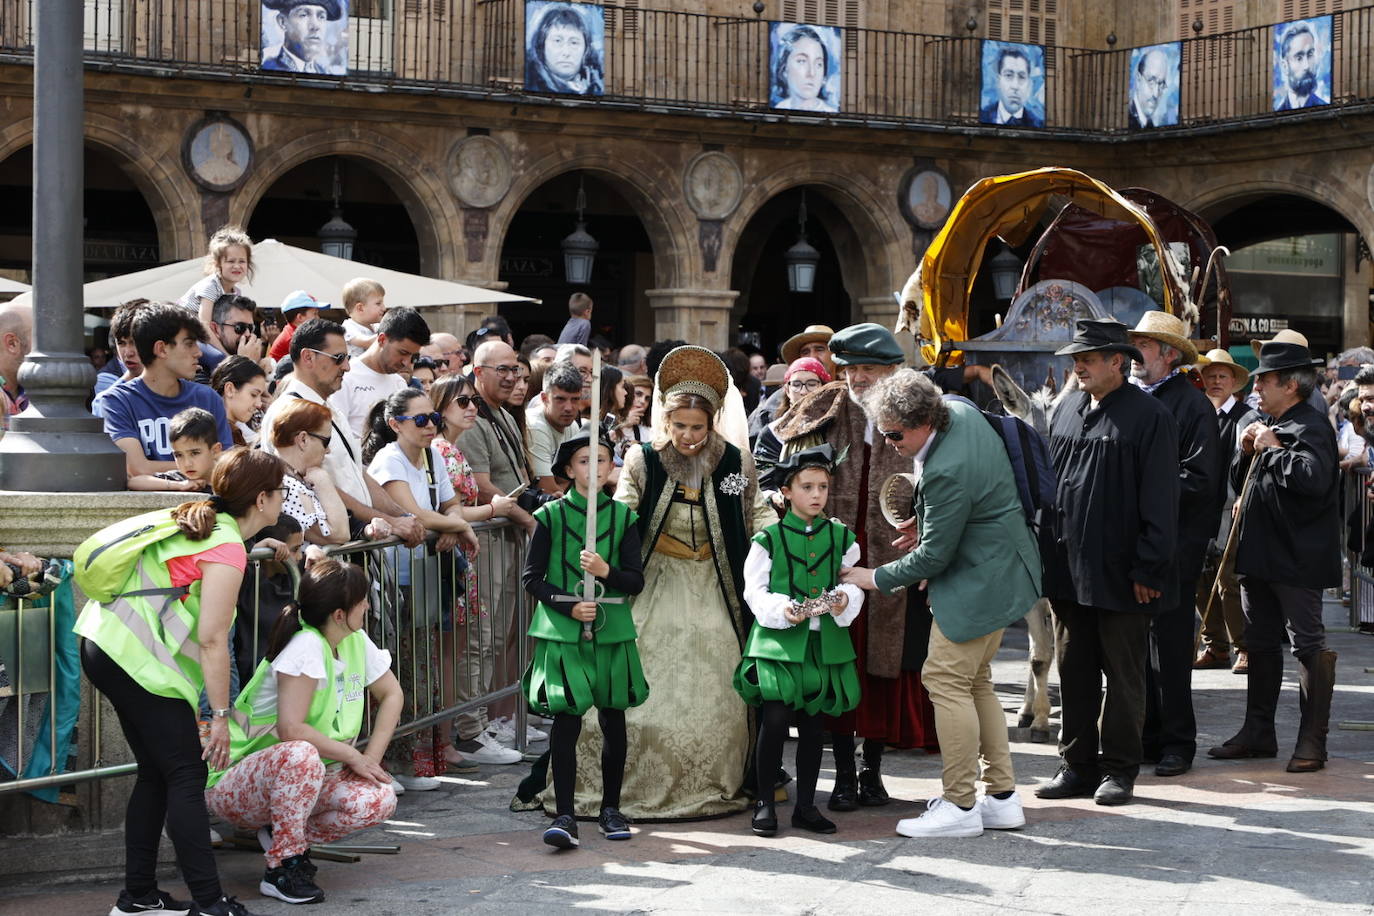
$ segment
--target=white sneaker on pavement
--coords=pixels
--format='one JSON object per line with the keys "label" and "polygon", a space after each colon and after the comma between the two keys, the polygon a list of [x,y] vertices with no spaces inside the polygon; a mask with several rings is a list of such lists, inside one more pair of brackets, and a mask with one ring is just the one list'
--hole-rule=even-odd
{"label": "white sneaker on pavement", "polygon": [[[513,718],[504,717],[489,723],[487,733],[491,735],[501,744],[507,747],[512,747],[515,742],[515,730]],[[525,738],[526,744],[533,744],[549,740],[547,734],[527,724]]]}
{"label": "white sneaker on pavement", "polygon": [[984,829],[981,816],[977,807],[966,811],[941,797],[929,799],[926,812],[917,817],[899,821],[895,831],[902,836],[914,838],[952,837],[980,837]]}
{"label": "white sneaker on pavement", "polygon": [[522,754],[518,751],[501,745],[494,736],[487,732],[483,732],[474,739],[477,747],[470,749],[465,746],[460,747],[460,751],[468,759],[476,763],[498,765],[513,764],[521,762],[523,758]]}
{"label": "white sneaker on pavement", "polygon": [[428,791],[437,790],[443,784],[436,778],[411,776],[400,774],[393,774],[393,783],[399,784],[407,791]]}
{"label": "white sneaker on pavement", "polygon": [[998,799],[991,795],[985,795],[979,798],[975,810],[981,816],[982,824],[985,829],[1007,830],[1021,828],[1027,823],[1019,794],[1014,791],[1007,799]]}

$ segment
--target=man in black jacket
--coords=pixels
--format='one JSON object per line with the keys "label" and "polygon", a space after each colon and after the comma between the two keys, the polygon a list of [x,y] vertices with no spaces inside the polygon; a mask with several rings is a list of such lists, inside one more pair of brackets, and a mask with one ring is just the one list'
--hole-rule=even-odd
{"label": "man in black jacket", "polygon": [[1050,450],[1058,479],[1056,516],[1041,536],[1045,593],[1052,602],[1063,708],[1060,750],[1063,762],[1055,778],[1035,791],[1041,799],[1093,795],[1098,804],[1118,805],[1130,802],[1142,755],[1141,737],[1145,711],[1145,673],[1150,617],[1178,601],[1174,564],[1179,496],[1177,424],[1162,403],[1126,381],[1130,361],[1144,358],[1128,341],[1128,327],[1112,319],[1079,319],[1073,342],[1057,355],[1071,355],[1082,390],[1066,397],[1057,410],[1051,427]]}
{"label": "man in black jacket", "polygon": [[1241,433],[1238,452],[1230,468],[1232,482],[1243,495],[1246,474],[1252,474],[1248,495],[1242,497],[1235,570],[1240,577],[1250,665],[1245,722],[1237,734],[1208,754],[1221,759],[1277,756],[1275,713],[1283,675],[1282,632],[1286,626],[1299,665],[1301,719],[1297,744],[1286,769],[1290,772],[1311,772],[1324,767],[1330,706],[1334,688],[1336,653],[1327,649],[1321,613],[1321,589],[1338,585],[1341,578],[1339,529],[1337,525],[1339,478],[1335,435],[1326,417],[1306,402],[1317,381],[1317,366],[1306,346],[1294,343],[1264,343],[1253,379],[1266,420],[1249,424]]}
{"label": "man in black jacket", "polygon": [[1143,734],[1144,759],[1156,761],[1155,775],[1170,777],[1189,771],[1196,751],[1196,726],[1191,693],[1195,606],[1194,584],[1198,580],[1209,540],[1215,533],[1218,504],[1219,446],[1217,417],[1205,395],[1195,387],[1183,368],[1198,362],[1198,352],[1187,336],[1187,329],[1182,320],[1162,311],[1146,311],[1129,337],[1144,358],[1132,366],[1133,381],[1162,404],[1177,422],[1179,451],[1175,462],[1180,486],[1176,553],[1177,600],[1168,605],[1152,620],[1146,683],[1146,713]]}

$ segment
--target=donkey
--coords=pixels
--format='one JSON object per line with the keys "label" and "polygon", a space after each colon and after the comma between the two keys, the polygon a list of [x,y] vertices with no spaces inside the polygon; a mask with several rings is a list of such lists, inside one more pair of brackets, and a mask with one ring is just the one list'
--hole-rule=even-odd
{"label": "donkey", "polygon": [[[1023,704],[1019,713],[1018,728],[1029,728],[1031,742],[1046,743],[1053,740],[1049,722],[1051,708],[1048,685],[1048,675],[1054,656],[1054,638],[1049,601],[1042,597],[1032,607],[1026,616],[1030,642],[1030,670]],[[1024,391],[1000,365],[993,365],[991,371],[993,388],[1007,413],[1022,420],[1048,440],[1050,421],[1054,410],[1066,394],[1077,387],[1077,379],[1070,373],[1061,389],[1056,393],[1053,372],[1047,376],[1046,385],[1030,394]]]}

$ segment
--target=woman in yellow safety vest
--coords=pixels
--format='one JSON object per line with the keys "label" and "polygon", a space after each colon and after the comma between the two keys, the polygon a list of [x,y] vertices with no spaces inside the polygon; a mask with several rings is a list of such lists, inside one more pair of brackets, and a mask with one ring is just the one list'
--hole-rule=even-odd
{"label": "woman in yellow safety vest", "polygon": [[[324,901],[308,853],[311,845],[331,842],[384,821],[396,810],[396,796],[381,760],[400,717],[404,692],[390,668],[391,654],[377,647],[363,630],[368,610],[369,581],[360,567],[327,558],[314,562],[301,578],[297,607],[284,613],[275,623],[268,652],[237,701],[231,723],[231,767],[212,774],[205,798],[214,814],[242,828],[258,828],[267,863],[260,893],[295,905]],[[366,713],[367,695],[371,693],[377,712],[365,752],[354,746]]]}
{"label": "woman in yellow safety vest", "polygon": [[[187,913],[192,907],[156,888],[157,850],[164,825],[198,912],[210,916],[248,916],[242,904],[223,894],[210,844],[204,789],[209,767],[221,769],[229,763],[229,632],[248,557],[243,541],[277,518],[281,511],[284,464],[275,456],[238,447],[219,458],[210,477],[214,497],[182,504],[170,512],[178,530],[144,549],[121,593],[108,603],[89,602],[74,627],[82,639],[82,664],[89,681],[110,700],[139,768],[126,815],[126,885],[112,913]],[[208,741],[202,745],[197,722],[200,691],[206,691],[212,710]]]}

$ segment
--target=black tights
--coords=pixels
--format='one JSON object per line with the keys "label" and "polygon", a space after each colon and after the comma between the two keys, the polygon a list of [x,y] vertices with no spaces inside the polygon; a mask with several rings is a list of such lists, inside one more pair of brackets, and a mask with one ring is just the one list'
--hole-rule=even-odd
{"label": "black tights", "polygon": [[[837,774],[852,774],[856,772],[855,765],[856,743],[855,737],[849,733],[831,732],[831,740]],[[865,769],[880,770],[885,744],[882,739],[864,739],[862,751]]]}
{"label": "black tights", "polygon": [[203,760],[195,710],[185,699],[156,696],[143,688],[91,640],[82,640],[82,665],[91,683],[110,700],[139,769],[129,801],[125,825],[126,868],[125,889],[137,897],[156,889],[157,852],[164,823],[189,890],[196,903],[205,907],[218,900],[222,893],[209,837],[209,819],[204,796],[207,768]]}
{"label": "black tights", "polygon": [[[576,779],[576,746],[582,727],[582,716],[561,713],[554,716],[550,737],[550,757],[553,773],[557,815],[573,816]],[[625,711],[612,709],[598,709],[598,720],[603,738],[601,765],[603,784],[602,808],[619,808],[627,754],[627,740]]]}
{"label": "black tights", "polygon": [[[764,701],[759,710],[759,726],[756,751],[756,777],[761,799],[769,800],[781,763],[783,747],[793,711],[781,701]],[[797,712],[798,744],[796,754],[797,786],[795,809],[814,807],[815,790],[820,767],[823,733],[820,716]]]}

